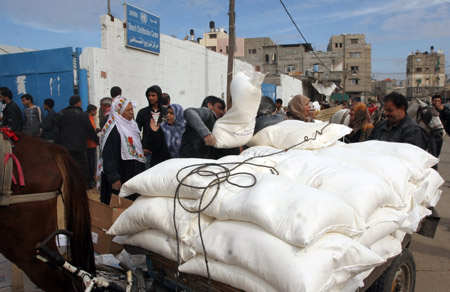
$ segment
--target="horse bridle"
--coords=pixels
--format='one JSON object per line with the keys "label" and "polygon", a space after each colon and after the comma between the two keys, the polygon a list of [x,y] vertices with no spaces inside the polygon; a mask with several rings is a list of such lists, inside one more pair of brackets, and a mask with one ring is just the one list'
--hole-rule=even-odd
{"label": "horse bridle", "polygon": [[4,157],[3,167],[0,167],[0,206],[7,206],[15,204],[44,201],[52,199],[57,197],[62,192],[58,191],[45,192],[39,193],[35,193],[19,195],[12,195],[11,186],[12,182],[17,183],[13,174],[13,162],[15,162],[17,166],[19,173],[19,182],[21,186],[24,186],[25,184],[22,171],[20,164],[18,160],[12,152],[12,148],[11,141],[3,136],[1,145],[0,146],[0,157]]}

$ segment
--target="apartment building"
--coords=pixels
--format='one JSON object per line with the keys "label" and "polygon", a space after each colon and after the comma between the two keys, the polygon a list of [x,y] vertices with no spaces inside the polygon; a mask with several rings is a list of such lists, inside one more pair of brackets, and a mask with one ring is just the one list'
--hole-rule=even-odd
{"label": "apartment building", "polygon": [[371,45],[366,43],[364,34],[341,34],[343,35],[333,36],[330,39],[327,50],[329,52],[340,52],[342,57],[342,82],[341,86],[344,91],[352,96],[360,96],[368,94],[371,90]]}
{"label": "apartment building", "polygon": [[409,99],[414,98],[419,98],[432,96],[434,94],[443,92],[445,87],[445,56],[439,49],[436,53],[433,46],[430,47],[430,52],[421,52],[418,50],[414,53],[410,53],[407,59],[407,96]]}
{"label": "apartment building", "polygon": [[[198,43],[203,46],[212,51],[220,53],[224,55],[228,55],[229,51],[229,36],[227,32],[222,28],[215,28],[215,21],[210,21],[210,28],[209,32],[204,33],[202,38],[198,38]],[[244,38],[236,38],[235,43],[235,49],[234,56],[239,57],[244,55]],[[194,40],[193,32],[191,29],[191,40]]]}

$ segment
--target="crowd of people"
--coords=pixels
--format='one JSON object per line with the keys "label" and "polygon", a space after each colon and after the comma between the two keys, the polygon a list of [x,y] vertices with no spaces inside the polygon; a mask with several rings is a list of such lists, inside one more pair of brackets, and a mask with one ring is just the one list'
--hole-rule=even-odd
{"label": "crowd of people", "polygon": [[[227,155],[238,154],[244,148],[222,149],[216,148],[216,141],[212,132],[215,122],[223,116],[226,110],[223,99],[213,96],[207,96],[199,108],[188,108],[184,110],[181,105],[172,103],[169,94],[163,93],[159,85],[153,85],[144,92],[149,105],[139,110],[135,117],[136,105],[134,101],[123,96],[121,88],[116,86],[111,88],[109,97],[102,98],[98,107],[89,103],[86,113],[82,110],[81,99],[77,94],[69,98],[69,105],[57,114],[54,110],[54,99],[44,99],[44,110],[48,113],[44,116],[40,108],[33,103],[33,98],[29,93],[21,96],[24,112],[14,103],[12,91],[5,87],[0,88],[0,120],[3,127],[8,127],[15,131],[26,133],[65,147],[80,167],[85,176],[87,188],[99,187],[102,202],[108,205],[112,194],[119,192],[122,185],[129,179],[143,171],[171,158],[202,158],[217,159]],[[382,102],[386,118],[374,125],[371,121],[371,116],[377,107],[373,101],[366,104],[357,99],[353,99],[349,108],[349,127],[353,130],[342,139],[347,143],[355,143],[373,139],[385,141],[410,143],[426,150],[435,149],[433,154],[439,156],[442,146],[442,139],[435,139],[407,115],[408,101],[402,94],[392,93],[384,97]],[[290,100],[288,106],[283,108],[281,99],[274,100],[263,95],[257,114],[254,133],[288,119],[314,123],[310,99],[303,95],[296,95]],[[450,131],[450,110],[442,104],[442,98],[436,94],[432,99],[432,105],[438,113],[443,125]],[[129,199],[135,199],[139,194],[133,194]],[[98,113],[98,127],[94,120]],[[324,103],[323,108],[330,107]]]}

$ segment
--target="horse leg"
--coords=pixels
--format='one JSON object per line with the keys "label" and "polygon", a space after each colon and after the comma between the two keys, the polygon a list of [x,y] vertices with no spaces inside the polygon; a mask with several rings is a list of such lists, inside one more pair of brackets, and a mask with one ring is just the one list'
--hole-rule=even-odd
{"label": "horse leg", "polygon": [[[10,236],[4,237],[0,243],[0,252],[12,262],[25,272],[30,279],[39,287],[45,291],[53,292],[62,291],[75,291],[72,285],[72,279],[60,271],[56,272],[46,264],[35,258],[36,252],[36,243],[42,241],[50,234],[57,229],[56,203],[57,198],[47,201],[17,204],[6,207],[1,207],[0,216],[0,234],[9,234]],[[49,247],[56,249],[56,244],[54,240],[49,242]]]}

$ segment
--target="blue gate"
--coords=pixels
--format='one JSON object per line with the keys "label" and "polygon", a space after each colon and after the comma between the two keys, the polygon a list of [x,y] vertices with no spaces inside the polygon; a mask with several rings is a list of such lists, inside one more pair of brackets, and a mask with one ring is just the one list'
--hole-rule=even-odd
{"label": "blue gate", "polygon": [[267,96],[273,99],[274,103],[276,100],[276,85],[274,84],[266,83],[262,83],[261,89],[262,93],[263,96]]}
{"label": "blue gate", "polygon": [[[75,54],[73,47],[55,49],[20,53],[12,54],[0,55],[0,86],[9,88],[13,94],[13,99],[23,110],[23,106],[21,102],[21,96],[27,93],[33,95],[34,104],[40,106],[43,110],[43,103],[45,99],[50,98],[54,99],[55,103],[54,111],[58,112],[69,105],[69,98],[73,95],[76,90],[74,75],[74,71],[78,66],[74,66],[74,59],[77,63],[79,53]],[[82,102],[84,109],[87,105],[87,96],[82,96]]]}

